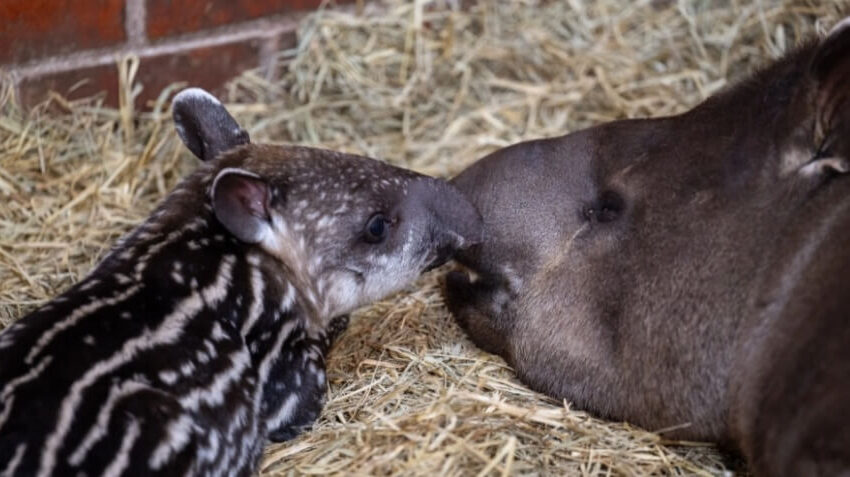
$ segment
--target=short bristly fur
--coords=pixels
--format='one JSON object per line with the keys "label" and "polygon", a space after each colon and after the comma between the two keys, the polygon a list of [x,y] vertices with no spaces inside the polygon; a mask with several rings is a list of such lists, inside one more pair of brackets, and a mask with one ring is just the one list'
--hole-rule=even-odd
{"label": "short bristly fur", "polygon": [[124,238],[85,280],[0,333],[0,476],[95,475],[249,475],[255,471],[265,442],[290,439],[315,419],[322,406],[326,388],[324,358],[333,337],[344,329],[347,312],[402,288],[457,249],[480,239],[480,218],[474,209],[450,184],[366,158],[310,148],[254,145],[214,96],[193,88],[175,97],[174,116],[180,138],[206,163],[177,187],[145,223]]}
{"label": "short bristly fur", "polygon": [[475,274],[453,272],[447,280],[447,302],[459,323],[476,344],[505,358],[530,386],[606,417],[628,420],[678,438],[715,440],[734,445],[744,453],[758,475],[846,475],[850,470],[850,422],[845,409],[850,400],[850,299],[846,284],[850,271],[850,166],[850,20],[843,21],[826,39],[808,44],[745,81],[718,94],[687,113],[674,117],[614,122],[558,138],[523,143],[500,150],[478,162],[453,180],[483,213],[487,242],[460,254],[459,260]]}

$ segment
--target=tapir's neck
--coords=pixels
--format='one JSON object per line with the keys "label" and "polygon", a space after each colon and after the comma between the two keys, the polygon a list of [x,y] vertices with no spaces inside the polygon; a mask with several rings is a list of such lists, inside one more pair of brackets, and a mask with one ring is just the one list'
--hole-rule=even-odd
{"label": "tapir's neck", "polygon": [[145,308],[124,310],[125,315],[144,322],[149,326],[156,326],[170,313],[202,313],[224,326],[239,332],[247,342],[278,333],[284,319],[297,321],[299,326],[308,326],[320,322],[296,285],[297,281],[288,277],[287,268],[257,247],[239,242],[218,222],[209,206],[203,203],[185,206],[192,214],[174,213],[174,199],[170,198],[152,217],[125,237],[97,268],[87,277],[59,298],[54,306],[68,306],[70,311],[84,303],[112,300],[119,308],[121,300],[146,303]]}

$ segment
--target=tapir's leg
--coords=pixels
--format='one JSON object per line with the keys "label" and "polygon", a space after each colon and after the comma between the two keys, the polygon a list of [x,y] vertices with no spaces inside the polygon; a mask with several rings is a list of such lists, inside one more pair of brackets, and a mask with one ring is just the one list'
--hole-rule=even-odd
{"label": "tapir's leg", "polygon": [[325,355],[329,341],[325,334],[313,338],[303,331],[294,333],[284,344],[280,356],[273,366],[263,393],[263,404],[261,418],[266,426],[268,439],[273,442],[282,442],[292,439],[311,426],[321,412],[325,402],[326,388]]}
{"label": "tapir's leg", "polygon": [[488,352],[502,356],[506,361],[511,362],[510,350],[508,339],[509,328],[503,316],[493,314],[492,305],[495,301],[491,295],[498,292],[495,286],[485,281],[471,283],[467,274],[459,271],[451,271],[446,278],[445,291],[446,303],[459,326],[464,330],[471,341],[480,348]]}
{"label": "tapir's leg", "polygon": [[339,336],[348,328],[349,322],[349,315],[343,315],[332,319],[327,327],[326,350],[329,350],[333,345]]}

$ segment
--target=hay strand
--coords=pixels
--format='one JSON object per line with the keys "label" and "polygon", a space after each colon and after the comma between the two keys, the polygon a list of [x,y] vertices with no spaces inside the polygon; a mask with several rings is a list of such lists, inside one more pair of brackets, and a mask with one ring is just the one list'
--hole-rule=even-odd
{"label": "hay strand", "polygon": [[[550,1],[516,0],[480,1],[461,11],[456,0],[359,2],[352,10],[323,10],[302,20],[297,49],[277,52],[278,63],[271,75],[247,72],[228,85],[226,99],[233,113],[255,141],[305,144],[365,154],[431,174],[449,176],[494,149],[527,139],[558,135],[603,121],[679,113],[814,33],[824,33],[850,6],[850,1],[820,2],[813,0],[728,0]],[[262,469],[264,475],[341,474],[366,475],[721,475],[742,469],[706,444],[667,441],[662,434],[600,420],[522,387],[504,362],[473,347],[452,322],[441,301],[438,270],[404,292],[360,311],[332,353],[329,363],[330,400],[314,429],[291,442],[268,447]],[[175,183],[195,167],[195,161],[178,142],[165,107],[170,90],[162,93],[150,114],[132,110],[138,59],[121,60],[121,108],[103,108],[102,96],[70,102],[60,92],[26,114],[16,106],[8,79],[0,80],[0,325],[6,326],[84,276],[117,238],[142,220]]]}

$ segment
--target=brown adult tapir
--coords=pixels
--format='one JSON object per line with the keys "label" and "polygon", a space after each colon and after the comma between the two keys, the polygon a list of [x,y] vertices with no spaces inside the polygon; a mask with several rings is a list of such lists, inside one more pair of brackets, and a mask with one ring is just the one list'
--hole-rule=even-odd
{"label": "brown adult tapir", "polygon": [[850,475],[850,65],[850,17],[823,39],[813,41],[750,77],[678,116],[611,122],[564,136],[512,145],[480,160],[453,180],[483,214],[488,239],[457,257],[464,268],[447,276],[446,299],[454,317],[475,344],[506,359],[528,386],[604,417],[630,421],[650,429],[672,429],[667,436],[717,441],[740,449],[758,475]]}

